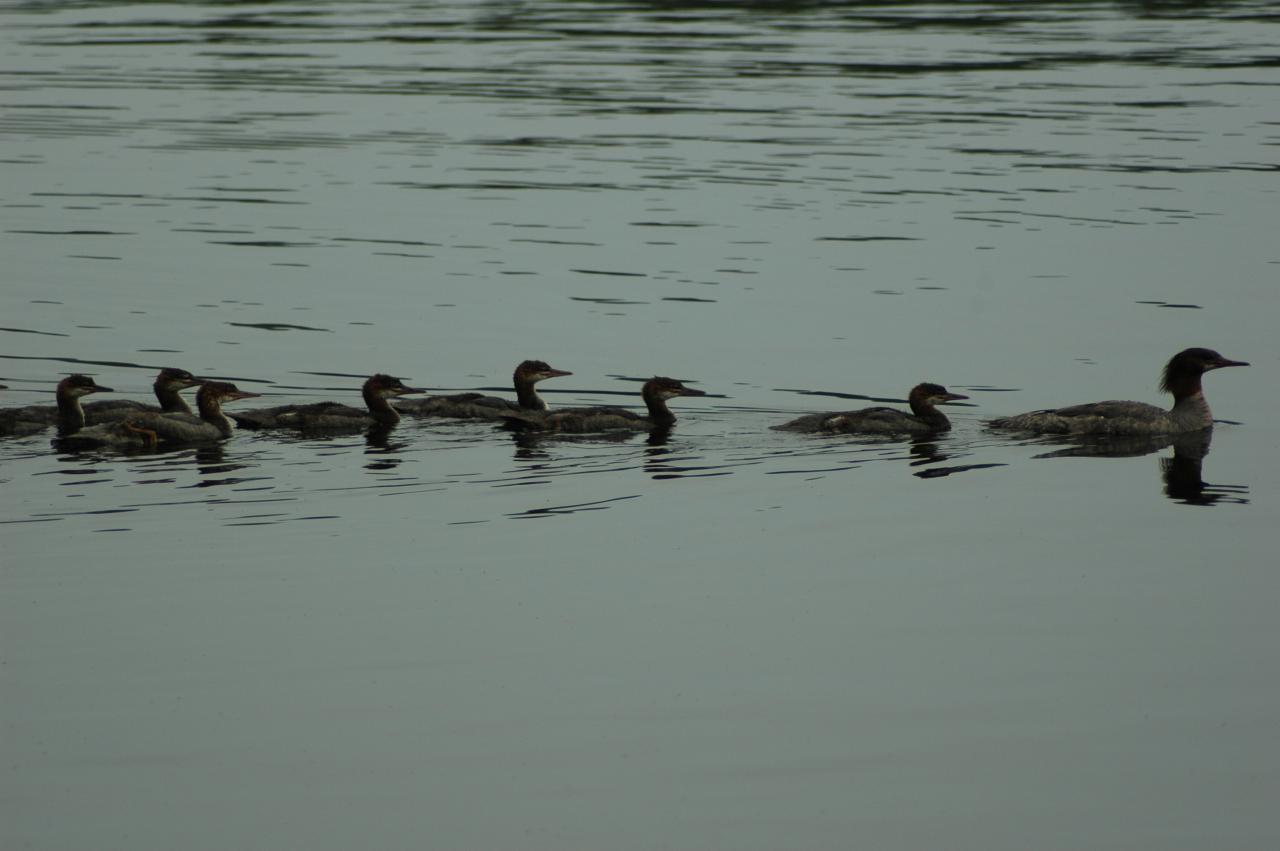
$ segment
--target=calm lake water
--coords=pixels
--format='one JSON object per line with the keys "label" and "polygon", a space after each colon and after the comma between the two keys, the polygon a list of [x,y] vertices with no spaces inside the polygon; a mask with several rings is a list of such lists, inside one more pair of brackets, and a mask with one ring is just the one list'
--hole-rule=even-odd
{"label": "calm lake water", "polygon": [[[451,2],[212,3],[7,2],[0,11],[0,377],[2,406],[48,403],[61,375],[87,371],[122,397],[143,398],[162,365],[231,380],[273,403],[355,397],[364,375],[390,371],[420,386],[505,393],[517,361],[536,356],[575,374],[541,385],[549,404],[631,404],[644,377],[676,375],[711,395],[674,401],[681,421],[669,439],[519,441],[486,423],[408,420],[384,440],[240,433],[217,447],[125,455],[57,453],[48,434],[0,439],[0,659],[3,673],[0,847],[44,849],[1117,849],[1260,849],[1280,845],[1275,526],[1280,517],[1279,295],[1280,18],[1271,3]],[[1205,379],[1219,425],[1211,446],[1070,444],[987,432],[983,418],[1113,397],[1155,402],[1163,362],[1189,345],[1253,363]],[[797,414],[898,401],[925,379],[972,397],[944,437],[918,442],[811,437],[768,430]]]}

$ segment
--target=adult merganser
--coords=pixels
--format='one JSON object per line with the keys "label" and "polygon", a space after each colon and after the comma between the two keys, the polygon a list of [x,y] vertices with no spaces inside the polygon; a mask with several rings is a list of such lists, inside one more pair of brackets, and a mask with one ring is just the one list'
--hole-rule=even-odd
{"label": "adult merganser", "polygon": [[928,434],[948,431],[952,427],[947,417],[934,406],[969,398],[963,395],[952,393],[940,385],[926,382],[914,386],[908,396],[911,414],[888,407],[874,407],[844,412],[822,413],[806,415],[772,428],[778,430],[825,433],[883,434]]}
{"label": "adult merganser", "polygon": [[1163,370],[1160,390],[1174,395],[1174,406],[1169,410],[1136,401],[1105,401],[1055,409],[1047,409],[991,420],[988,425],[993,428],[1045,433],[1139,435],[1146,434],[1174,434],[1212,428],[1212,414],[1203,394],[1201,379],[1205,372],[1225,367],[1245,366],[1249,363],[1227,359],[1215,351],[1204,348],[1189,348],[1173,356]]}

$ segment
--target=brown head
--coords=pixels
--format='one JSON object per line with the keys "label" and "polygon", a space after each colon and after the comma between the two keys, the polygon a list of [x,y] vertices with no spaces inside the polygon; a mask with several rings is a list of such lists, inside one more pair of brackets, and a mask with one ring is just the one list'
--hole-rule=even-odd
{"label": "brown head", "polygon": [[423,390],[405,385],[401,379],[387,374],[375,374],[366,380],[362,388],[362,394],[366,400],[372,398],[387,399],[409,394],[425,392]]}
{"label": "brown head", "polygon": [[1246,362],[1230,360],[1213,350],[1205,348],[1188,348],[1175,355],[1166,365],[1162,374],[1160,386],[1161,391],[1171,393],[1176,399],[1200,392],[1200,378],[1206,372],[1225,367],[1250,365]]}
{"label": "brown head", "polygon": [[227,402],[249,398],[258,398],[260,394],[239,390],[233,383],[216,381],[204,381],[197,395],[197,401],[202,408],[210,403],[217,405]]}
{"label": "brown head", "polygon": [[174,368],[162,368],[153,384],[156,390],[177,391],[202,384],[203,380],[182,369]]}
{"label": "brown head", "polygon": [[642,394],[646,399],[653,398],[662,400],[682,396],[706,396],[705,391],[687,387],[680,381],[669,377],[654,377],[643,385]]}
{"label": "brown head", "polygon": [[72,374],[62,379],[57,386],[57,393],[58,397],[79,398],[97,392],[114,392],[111,388],[99,385],[91,377],[81,374]]}
{"label": "brown head", "polygon": [[525,360],[516,367],[513,378],[516,383],[534,383],[551,378],[572,375],[572,372],[555,369],[545,362],[540,360]]}
{"label": "brown head", "polygon": [[964,395],[952,393],[943,386],[935,383],[924,382],[913,387],[908,398],[913,407],[918,404],[931,406],[970,398]]}

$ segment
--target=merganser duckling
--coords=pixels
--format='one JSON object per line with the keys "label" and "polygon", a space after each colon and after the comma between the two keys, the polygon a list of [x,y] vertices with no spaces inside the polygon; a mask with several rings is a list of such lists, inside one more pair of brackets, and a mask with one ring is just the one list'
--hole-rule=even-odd
{"label": "merganser duckling", "polygon": [[225,382],[205,381],[196,395],[198,416],[180,413],[142,412],[119,421],[99,424],[62,437],[54,443],[62,450],[105,447],[121,449],[136,448],[152,448],[160,444],[188,444],[217,441],[229,437],[233,431],[233,425],[222,412],[221,405],[225,402],[257,397],[261,394],[240,390],[233,384]]}
{"label": "merganser duckling", "polygon": [[1215,351],[1204,348],[1189,348],[1173,356],[1164,368],[1159,390],[1174,395],[1174,404],[1171,410],[1135,401],[1105,401],[1055,409],[1046,409],[990,420],[989,427],[1040,433],[1137,435],[1152,434],[1175,434],[1212,428],[1212,414],[1203,394],[1201,379],[1205,372],[1225,367],[1245,366],[1249,363],[1227,359]]}
{"label": "merganser duckling", "polygon": [[625,409],[611,406],[563,409],[547,412],[526,411],[503,416],[508,426],[521,430],[579,433],[615,431],[652,431],[669,429],[675,424],[676,418],[666,405],[666,399],[683,396],[706,396],[704,391],[687,387],[680,380],[664,377],[654,377],[643,384],[641,394],[648,410],[647,416]]}
{"label": "merganser duckling", "polygon": [[969,397],[951,392],[941,385],[926,382],[916,385],[909,393],[908,400],[911,410],[911,414],[887,407],[874,407],[844,412],[810,414],[771,428],[778,430],[825,433],[881,434],[885,435],[908,434],[928,434],[948,431],[952,427],[947,417],[934,406],[939,404],[968,399]]}
{"label": "merganser duckling", "polygon": [[80,402],[81,397],[98,392],[113,392],[111,388],[98,385],[91,377],[81,374],[73,374],[58,381],[55,393],[56,406],[32,405],[0,411],[0,435],[23,435],[35,433],[55,424],[68,433],[83,427],[85,423],[85,413]]}
{"label": "merganser duckling", "polygon": [[513,378],[517,399],[515,403],[502,398],[475,393],[467,393],[444,396],[435,396],[403,403],[397,406],[402,414],[425,417],[434,416],[458,418],[497,420],[508,414],[526,411],[546,411],[548,406],[536,391],[536,383],[550,378],[573,375],[568,371],[554,369],[542,360],[525,360],[514,369]]}
{"label": "merganser duckling", "polygon": [[138,413],[151,412],[180,413],[191,414],[191,409],[179,392],[184,389],[200,385],[203,380],[182,369],[174,368],[162,368],[153,383],[153,391],[160,406],[151,405],[132,400],[114,400],[94,402],[83,405],[87,425],[119,420]]}
{"label": "merganser duckling", "polygon": [[325,402],[303,405],[287,405],[230,414],[241,428],[252,430],[271,429],[288,429],[308,431],[361,430],[372,426],[390,427],[399,421],[400,416],[389,403],[390,398],[423,391],[407,386],[398,378],[384,374],[375,374],[365,381],[361,390],[367,409],[361,409],[336,402]]}

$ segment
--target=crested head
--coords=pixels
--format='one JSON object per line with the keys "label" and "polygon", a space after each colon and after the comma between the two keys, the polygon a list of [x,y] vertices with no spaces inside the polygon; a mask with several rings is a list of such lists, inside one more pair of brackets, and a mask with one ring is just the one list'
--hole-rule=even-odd
{"label": "crested head", "polygon": [[73,374],[64,378],[58,383],[57,390],[59,394],[77,398],[97,392],[113,392],[111,388],[96,384],[93,378],[83,374]]}
{"label": "crested head", "polygon": [[518,364],[514,372],[513,379],[517,382],[523,381],[530,382],[536,382],[555,377],[572,375],[571,372],[555,369],[544,361],[538,360],[526,360]]}
{"label": "crested head", "polygon": [[1159,390],[1172,394],[1176,397],[1198,392],[1200,388],[1200,378],[1205,372],[1224,367],[1250,365],[1246,362],[1230,360],[1213,349],[1194,347],[1183,350],[1172,357],[1163,370]]}
{"label": "crested head", "polygon": [[662,399],[667,399],[680,396],[702,396],[706,395],[705,391],[687,387],[679,380],[667,377],[656,376],[646,382],[641,391],[646,398],[651,397]]}
{"label": "crested head", "polygon": [[380,398],[396,397],[408,394],[424,392],[422,390],[405,385],[401,379],[387,374],[375,374],[364,382],[362,390],[366,398],[371,394]]}
{"label": "crested head", "polygon": [[155,382],[155,386],[173,390],[179,390],[201,384],[202,380],[184,369],[166,367],[160,370]]}
{"label": "crested head", "polygon": [[908,398],[911,403],[925,403],[931,405],[936,405],[958,400],[964,400],[970,398],[964,395],[952,393],[943,386],[935,383],[923,382],[912,388]]}

